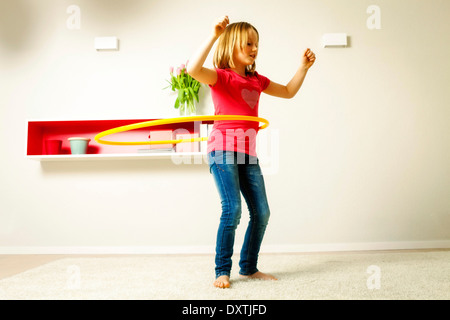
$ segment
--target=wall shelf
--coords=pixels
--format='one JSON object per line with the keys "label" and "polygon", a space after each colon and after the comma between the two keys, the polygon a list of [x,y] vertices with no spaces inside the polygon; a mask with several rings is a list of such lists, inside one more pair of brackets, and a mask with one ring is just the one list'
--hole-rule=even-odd
{"label": "wall shelf", "polygon": [[[165,150],[154,150],[158,145],[148,145],[120,146],[99,144],[94,139],[95,135],[103,131],[117,127],[157,119],[109,119],[105,120],[27,120],[26,158],[41,161],[75,161],[98,160],[120,160],[143,159],[179,159],[183,157],[201,157],[206,155],[206,146],[204,142],[184,143],[182,149],[177,147],[177,151],[169,152]],[[132,130],[108,136],[108,140],[117,141],[148,141],[150,132],[161,131],[168,131],[202,135],[207,135],[205,126],[213,122],[191,122],[162,125]],[[86,154],[71,154],[69,138],[73,136],[90,138],[89,146]],[[61,151],[57,154],[49,154],[46,145],[47,140],[62,140]]]}
{"label": "wall shelf", "polygon": [[128,160],[151,159],[169,159],[173,158],[175,160],[182,157],[201,157],[206,156],[206,152],[160,152],[162,153],[140,154],[142,153],[118,154],[96,154],[74,155],[28,155],[26,156],[28,159],[41,161],[74,161],[97,160]]}

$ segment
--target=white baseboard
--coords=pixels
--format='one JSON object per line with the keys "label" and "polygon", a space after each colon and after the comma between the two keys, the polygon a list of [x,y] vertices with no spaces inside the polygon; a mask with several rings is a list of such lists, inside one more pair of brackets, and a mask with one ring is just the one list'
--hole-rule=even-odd
{"label": "white baseboard", "polygon": [[[12,247],[0,246],[0,254],[214,254],[214,246],[122,246],[107,246],[99,247],[93,246],[73,247],[44,246]],[[450,249],[450,240],[440,240],[436,241],[422,241],[400,242],[384,242],[362,243],[338,243],[316,244],[273,245],[268,244],[262,246],[261,253],[296,253],[329,252],[354,251],[398,250],[429,249]],[[239,252],[240,248],[236,247],[235,252]]]}
{"label": "white baseboard", "polygon": [[441,240],[437,241],[421,241],[399,242],[382,242],[360,243],[336,243],[314,244],[279,245],[267,245],[261,248],[261,252],[272,253],[296,253],[319,252],[334,252],[357,251],[366,251],[389,250],[403,250],[426,249],[450,249],[450,240]]}

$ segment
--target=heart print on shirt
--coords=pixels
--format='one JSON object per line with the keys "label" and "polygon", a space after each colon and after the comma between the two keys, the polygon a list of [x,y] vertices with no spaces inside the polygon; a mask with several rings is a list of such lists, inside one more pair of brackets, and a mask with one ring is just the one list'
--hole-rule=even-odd
{"label": "heart print on shirt", "polygon": [[254,109],[257,104],[258,104],[260,93],[256,90],[241,89],[241,96],[246,103],[248,104],[251,109]]}

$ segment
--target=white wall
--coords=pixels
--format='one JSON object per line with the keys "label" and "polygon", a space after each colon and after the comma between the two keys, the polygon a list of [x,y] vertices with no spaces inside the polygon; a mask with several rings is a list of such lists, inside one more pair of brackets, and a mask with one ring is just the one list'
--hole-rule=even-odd
{"label": "white wall", "polygon": [[[177,115],[172,108],[174,97],[165,87],[169,66],[184,63],[208,34],[217,17],[228,14],[232,21],[247,20],[256,26],[260,34],[259,72],[278,82],[287,82],[299,64],[299,57],[303,49],[310,46],[317,54],[317,60],[299,94],[291,101],[262,96],[259,114],[272,122],[266,134],[279,139],[273,147],[280,152],[264,155],[267,188],[272,215],[262,250],[335,250],[432,247],[450,247],[450,90],[450,47],[448,43],[450,2],[446,0],[305,1],[301,0],[202,1],[124,0],[1,0],[0,5],[0,163],[0,253],[85,252],[212,252],[220,211],[220,201],[206,165],[177,165],[168,160],[59,162],[43,163],[24,158],[25,119],[145,118],[155,116],[167,117]],[[321,48],[320,37],[326,32],[346,32],[350,37],[349,48]],[[120,50],[115,52],[96,52],[93,47],[93,37],[111,35],[120,38]],[[368,5],[378,5],[381,10],[381,30],[369,30],[366,25]],[[80,30],[69,30],[66,25],[68,6],[75,4],[81,8]],[[212,114],[209,92],[204,89],[201,113]],[[247,219],[244,213],[236,243],[242,238]]]}

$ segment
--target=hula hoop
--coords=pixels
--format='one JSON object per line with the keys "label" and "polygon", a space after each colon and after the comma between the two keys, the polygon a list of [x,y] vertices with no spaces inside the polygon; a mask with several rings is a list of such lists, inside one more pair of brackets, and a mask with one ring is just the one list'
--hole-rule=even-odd
{"label": "hula hoop", "polygon": [[266,128],[269,124],[268,120],[259,117],[236,115],[216,115],[214,116],[193,116],[173,118],[146,121],[128,125],[118,127],[101,132],[94,137],[95,141],[101,144],[114,145],[145,145],[168,144],[174,144],[186,142],[191,142],[204,141],[208,140],[208,137],[204,137],[185,139],[166,140],[154,141],[129,141],[131,142],[123,141],[112,141],[100,139],[106,136],[116,133],[124,132],[136,129],[153,126],[178,123],[200,121],[208,121],[215,120],[213,121],[228,120],[239,120],[265,123],[259,127],[259,130]]}

